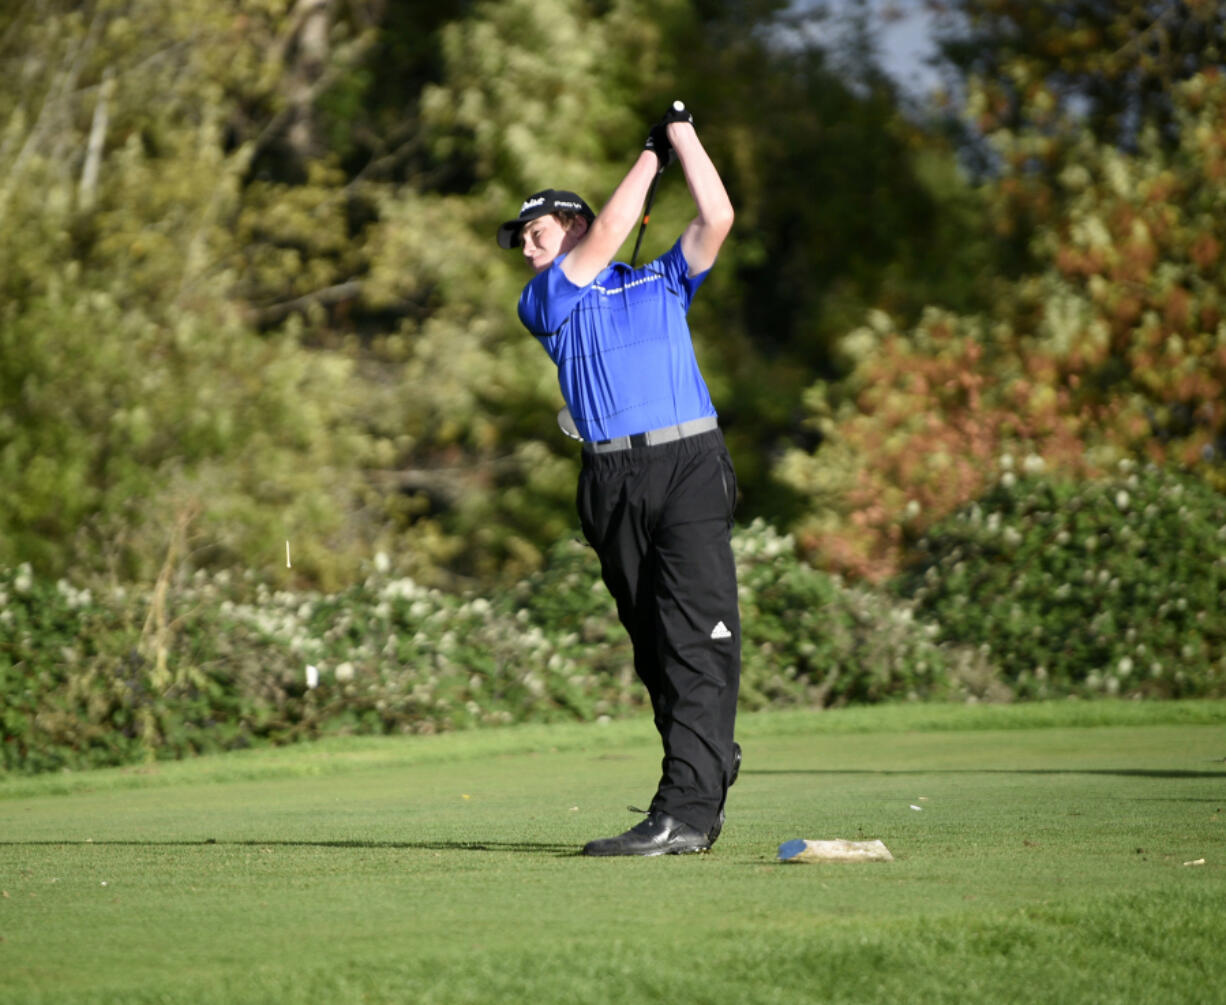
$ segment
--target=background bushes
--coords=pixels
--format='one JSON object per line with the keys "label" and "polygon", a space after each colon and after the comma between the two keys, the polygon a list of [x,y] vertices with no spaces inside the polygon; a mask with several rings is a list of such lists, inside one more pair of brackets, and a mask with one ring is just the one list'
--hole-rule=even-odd
{"label": "background bushes", "polygon": [[[0,717],[5,769],[26,772],[120,763],[307,739],[330,733],[425,733],[528,721],[595,720],[632,714],[644,705],[629,647],[591,550],[571,538],[554,545],[544,569],[493,595],[446,592],[397,575],[381,554],[361,580],[338,592],[278,589],[256,578],[168,564],[151,590],[40,579],[25,565],[0,572]],[[982,499],[937,524],[920,543],[917,561],[885,591],[849,585],[798,560],[793,540],[758,520],[735,534],[743,624],[742,708],[933,699],[965,700],[1104,695],[1181,697],[1226,695],[1226,500],[1197,480],[1125,463],[1112,479],[1080,483],[1015,472],[1007,458],[1003,475]]]}
{"label": "background bushes", "polygon": [[939,627],[940,639],[981,646],[1018,696],[1037,697],[1066,694],[1168,697],[1226,694],[1226,499],[1197,480],[1123,462],[1113,478],[1077,482],[1014,474],[1009,460],[997,484],[979,501],[935,525],[920,543],[922,558],[895,584],[899,595],[915,602],[918,616]]}
{"label": "background bushes", "polygon": [[[279,590],[246,576],[168,570],[153,590],[138,594],[117,586],[78,588],[67,582],[38,580],[26,565],[0,574],[0,662],[4,763],[9,770],[36,771],[121,763],[310,738],[327,733],[424,733],[527,721],[592,720],[629,714],[644,704],[630,651],[590,549],[572,539],[555,546],[544,569],[494,597],[448,593],[393,574],[381,555],[365,579],[337,593]],[[797,561],[791,540],[758,523],[736,534],[744,623],[743,707],[968,695],[970,685],[954,681],[965,654],[937,643],[935,629],[913,620],[907,606],[852,588]]]}

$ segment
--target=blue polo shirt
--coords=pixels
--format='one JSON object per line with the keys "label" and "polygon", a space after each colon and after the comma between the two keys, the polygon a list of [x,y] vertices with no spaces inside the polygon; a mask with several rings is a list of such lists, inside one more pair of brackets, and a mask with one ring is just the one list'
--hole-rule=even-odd
{"label": "blue polo shirt", "polygon": [[557,366],[560,388],[582,438],[590,443],[717,415],[696,360],[686,316],[694,295],[708,273],[690,277],[679,239],[665,255],[639,269],[614,261],[587,286],[577,286],[562,273],[561,256],[526,285],[517,307],[520,320],[539,340]]}

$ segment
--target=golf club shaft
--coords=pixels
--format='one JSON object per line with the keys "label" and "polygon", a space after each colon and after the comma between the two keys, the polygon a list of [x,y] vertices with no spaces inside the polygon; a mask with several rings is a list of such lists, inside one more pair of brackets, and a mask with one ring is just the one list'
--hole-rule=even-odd
{"label": "golf club shaft", "polygon": [[643,216],[638,233],[631,261],[631,268],[635,267],[636,262],[645,229],[648,224],[657,186],[665,169],[661,166],[652,179],[646,198]]}

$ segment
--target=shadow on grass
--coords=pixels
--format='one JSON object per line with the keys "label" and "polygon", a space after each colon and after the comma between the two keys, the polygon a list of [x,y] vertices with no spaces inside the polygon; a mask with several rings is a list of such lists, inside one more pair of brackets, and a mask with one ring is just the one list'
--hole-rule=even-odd
{"label": "shadow on grass", "polygon": [[551,854],[557,857],[577,856],[581,853],[575,845],[539,842],[513,841],[439,841],[299,840],[229,840],[208,838],[197,840],[42,840],[16,841],[0,840],[0,847],[182,847],[329,848],[341,850],[357,849],[504,852]]}
{"label": "shadow on grass", "polygon": [[1226,770],[1211,771],[1136,769],[986,769],[968,768],[964,769],[742,769],[741,775],[903,775],[1013,774],[1054,775],[1096,775],[1164,779],[1201,779],[1226,780]]}

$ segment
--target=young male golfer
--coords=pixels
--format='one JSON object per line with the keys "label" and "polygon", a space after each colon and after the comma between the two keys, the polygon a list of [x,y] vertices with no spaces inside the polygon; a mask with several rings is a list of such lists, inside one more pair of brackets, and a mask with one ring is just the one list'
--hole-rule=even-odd
{"label": "young male golfer", "polygon": [[[497,241],[506,250],[518,246],[536,274],[525,286],[518,305],[519,317],[556,363],[562,393],[584,445],[577,501],[583,532],[600,557],[603,577],[633,643],[636,672],[648,690],[664,751],[662,774],[645,820],[622,834],[588,843],[583,853],[595,856],[676,854],[707,851],[723,827],[725,796],[739,769],[740,751],[733,738],[740,671],[740,627],[735,567],[730,542],[736,488],[734,472],[704,380],[697,365],[685,315],[730,230],[734,213],[723,183],[695,131],[691,115],[676,104],[651,131],[643,150],[598,215],[576,194],[548,188],[526,199],[517,218],[500,226]],[[654,177],[675,159],[679,161],[698,212],[669,252],[640,269],[612,260],[634,228]]]}

